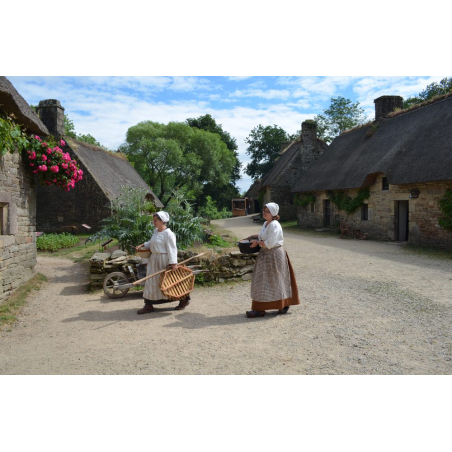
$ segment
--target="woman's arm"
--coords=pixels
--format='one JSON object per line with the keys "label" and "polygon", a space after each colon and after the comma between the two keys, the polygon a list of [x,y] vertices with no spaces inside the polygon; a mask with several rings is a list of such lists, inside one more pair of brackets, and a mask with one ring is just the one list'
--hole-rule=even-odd
{"label": "woman's arm", "polygon": [[178,266],[177,263],[177,252],[176,239],[175,234],[171,231],[169,231],[166,235],[165,240],[165,244],[166,246],[169,259],[168,263],[174,271]]}

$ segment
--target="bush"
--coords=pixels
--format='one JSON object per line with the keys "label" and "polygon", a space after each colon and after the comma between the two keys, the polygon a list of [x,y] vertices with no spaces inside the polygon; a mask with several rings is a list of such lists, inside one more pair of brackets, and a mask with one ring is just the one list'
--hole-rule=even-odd
{"label": "bush", "polygon": [[77,237],[72,235],[68,233],[64,233],[60,234],[43,234],[36,239],[36,245],[38,250],[49,251],[53,252],[58,250],[62,248],[69,248],[74,246],[78,244],[79,240]]}
{"label": "bush", "polygon": [[225,208],[219,211],[216,205],[216,201],[211,200],[213,199],[209,195],[206,197],[207,201],[206,206],[199,208],[199,214],[200,216],[209,220],[218,219],[228,218],[232,216],[232,213]]}
{"label": "bush", "polygon": [[202,241],[204,237],[204,234],[201,222],[201,218],[194,216],[194,210],[182,192],[175,190],[173,193],[173,197],[166,209],[170,216],[168,227],[175,233],[177,242],[177,248],[184,249],[192,245],[196,241]]}
{"label": "bush", "polygon": [[152,235],[154,228],[152,221],[152,215],[156,210],[153,204],[145,199],[147,190],[140,188],[134,188],[127,186],[122,186],[120,190],[120,194],[116,200],[112,201],[110,209],[112,213],[111,217],[102,220],[102,228],[95,234],[89,238],[93,241],[107,237],[118,239],[118,245],[129,253],[134,254],[135,250],[135,246],[149,240]]}

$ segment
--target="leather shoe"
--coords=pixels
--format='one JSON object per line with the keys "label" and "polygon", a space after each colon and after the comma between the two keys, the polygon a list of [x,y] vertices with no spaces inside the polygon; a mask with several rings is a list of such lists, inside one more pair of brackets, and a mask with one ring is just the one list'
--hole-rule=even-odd
{"label": "leather shoe", "polygon": [[266,312],[264,311],[257,311],[253,310],[251,311],[246,311],[246,316],[249,318],[261,317],[265,316]]}
{"label": "leather shoe", "polygon": [[144,314],[154,312],[154,308],[152,304],[147,304],[141,309],[137,311],[137,314]]}
{"label": "leather shoe", "polygon": [[175,310],[184,310],[190,303],[191,302],[187,299],[183,299],[185,300],[180,300],[179,306],[175,307]]}

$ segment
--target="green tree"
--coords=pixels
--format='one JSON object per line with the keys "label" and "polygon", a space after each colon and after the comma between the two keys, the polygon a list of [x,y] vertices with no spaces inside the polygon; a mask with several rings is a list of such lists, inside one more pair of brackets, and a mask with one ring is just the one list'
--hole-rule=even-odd
{"label": "green tree", "polygon": [[245,140],[248,145],[246,152],[251,158],[251,162],[246,167],[245,172],[255,180],[261,178],[273,168],[276,158],[280,155],[281,145],[284,142],[290,141],[293,137],[277,125],[271,126],[265,126],[259,125],[253,129]]}
{"label": "green tree", "polygon": [[166,125],[150,121],[144,121],[128,129],[126,136],[126,141],[119,149],[126,154],[144,180],[152,187],[156,194],[166,206],[173,196],[172,191],[183,189],[186,193],[190,192],[192,198],[196,198],[202,192],[205,185],[210,183],[222,186],[227,184],[235,162],[234,154],[229,150],[218,134],[211,133],[197,128],[191,127],[186,123],[171,122]]}
{"label": "green tree", "polygon": [[432,98],[439,95],[446,94],[452,91],[452,77],[446,77],[438,83],[435,82],[430,84],[422,91],[416,96],[405,99],[403,107],[407,108],[413,105],[423,102]]}
{"label": "green tree", "polygon": [[75,127],[73,121],[66,115],[64,115],[65,136],[67,136],[86,143],[107,149],[99,143],[92,135],[88,134],[77,134],[75,131]]}
{"label": "green tree", "polygon": [[354,103],[350,100],[340,96],[331,100],[330,108],[324,110],[322,115],[317,115],[314,119],[317,124],[317,136],[326,142],[329,143],[337,136],[343,132],[359,125],[365,122],[366,118],[364,114],[364,110],[360,108],[358,102]]}
{"label": "green tree", "polygon": [[235,160],[234,166],[229,178],[229,182],[223,186],[219,186],[211,182],[206,184],[203,189],[202,196],[198,196],[197,204],[196,208],[206,207],[207,197],[210,196],[220,209],[231,209],[231,199],[239,195],[239,190],[236,184],[241,177],[240,173],[241,167],[241,163],[239,159],[238,146],[235,139],[226,131],[224,131],[221,124],[217,124],[215,120],[210,114],[206,114],[197,118],[190,118],[185,121],[189,126],[204,130],[209,132],[218,134],[229,150],[233,153]]}

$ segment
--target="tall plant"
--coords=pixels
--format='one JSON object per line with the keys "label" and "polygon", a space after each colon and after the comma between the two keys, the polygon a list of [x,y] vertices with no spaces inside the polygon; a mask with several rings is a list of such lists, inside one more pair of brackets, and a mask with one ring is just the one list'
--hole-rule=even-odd
{"label": "tall plant", "polygon": [[174,190],[172,193],[172,198],[166,209],[170,215],[169,226],[176,236],[178,248],[185,248],[192,245],[196,241],[202,241],[204,236],[203,229],[201,223],[201,218],[196,216],[191,204],[188,201],[183,193],[179,190]]}
{"label": "tall plant", "polygon": [[147,189],[137,188],[133,188],[129,186],[122,186],[120,189],[120,195],[110,204],[111,216],[101,221],[102,227],[97,233],[90,237],[93,241],[105,237],[109,237],[118,240],[119,247],[131,254],[134,253],[135,246],[149,240],[153,232],[152,215],[156,210],[154,205],[145,199]]}

